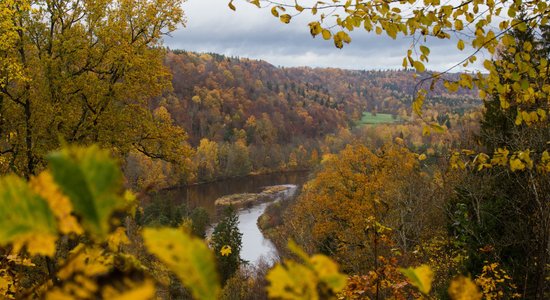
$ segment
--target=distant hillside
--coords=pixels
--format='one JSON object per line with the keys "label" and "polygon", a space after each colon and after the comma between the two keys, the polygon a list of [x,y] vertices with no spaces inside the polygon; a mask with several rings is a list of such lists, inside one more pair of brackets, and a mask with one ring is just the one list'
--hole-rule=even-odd
{"label": "distant hillside", "polygon": [[[250,144],[288,144],[303,139],[314,139],[336,131],[340,127],[347,127],[361,118],[362,112],[369,111],[392,114],[403,114],[410,112],[412,95],[419,78],[415,79],[412,71],[355,71],[332,68],[279,68],[263,61],[228,57],[216,54],[201,54],[174,50],[166,55],[165,64],[172,70],[174,91],[161,105],[166,107],[176,122],[189,133],[191,143],[197,145],[199,140],[205,137],[217,141],[235,141],[237,135],[245,134]],[[427,100],[441,112],[460,112],[479,104],[473,91],[461,90],[455,94],[448,94],[441,84],[436,84]]]}

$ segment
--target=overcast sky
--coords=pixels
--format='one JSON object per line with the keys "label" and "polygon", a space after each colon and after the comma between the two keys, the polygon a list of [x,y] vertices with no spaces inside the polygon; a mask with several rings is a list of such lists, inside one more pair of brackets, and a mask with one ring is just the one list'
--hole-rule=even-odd
{"label": "overcast sky", "polygon": [[[401,69],[402,60],[410,44],[410,39],[398,36],[397,41],[385,36],[368,33],[360,28],[351,33],[352,43],[338,50],[331,41],[325,41],[319,36],[314,39],[310,34],[307,24],[312,20],[310,15],[304,14],[294,17],[290,24],[284,24],[272,16],[269,9],[260,9],[241,0],[233,1],[238,11],[233,11],[228,8],[228,0],[188,0],[183,6],[187,19],[186,28],[181,28],[165,39],[165,44],[171,48],[200,52],[213,52],[228,55],[264,60],[274,65],[289,67],[294,66],[333,67],[349,69]],[[456,41],[430,40],[431,54],[428,69],[440,71],[444,70],[465,58],[468,52],[459,52],[456,48]],[[482,57],[477,60],[483,61]]]}

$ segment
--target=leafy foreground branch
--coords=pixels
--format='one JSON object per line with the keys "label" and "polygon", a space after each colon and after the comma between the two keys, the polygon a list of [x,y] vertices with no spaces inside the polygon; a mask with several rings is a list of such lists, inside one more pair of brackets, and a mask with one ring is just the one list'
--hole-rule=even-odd
{"label": "leafy foreground branch", "polygon": [[[49,155],[49,168],[29,181],[11,175],[0,179],[0,262],[0,296],[10,299],[38,298],[53,299],[151,299],[161,296],[158,289],[169,284],[165,274],[175,274],[195,299],[217,299],[221,291],[213,253],[202,239],[192,236],[188,228],[137,228],[133,220],[137,205],[135,196],[122,188],[123,178],[115,160],[111,158],[108,152],[94,146],[87,148],[70,147]],[[309,256],[293,243],[288,246],[300,262],[287,259],[274,267],[266,277],[271,282],[267,292],[271,298],[286,299],[315,299],[336,297],[347,286],[347,277],[338,271],[338,265],[325,255]],[[429,294],[432,276],[428,266],[402,271],[421,294]],[[450,295],[455,299],[480,299],[481,295],[467,277],[451,282]],[[222,255],[232,255],[230,250],[224,249]]]}

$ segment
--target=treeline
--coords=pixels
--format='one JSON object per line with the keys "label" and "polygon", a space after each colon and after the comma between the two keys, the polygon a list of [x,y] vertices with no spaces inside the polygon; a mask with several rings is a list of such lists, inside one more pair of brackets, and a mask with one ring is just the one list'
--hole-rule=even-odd
{"label": "treeline", "polygon": [[[176,50],[167,53],[163,62],[171,70],[173,90],[154,100],[150,107],[157,119],[183,128],[194,151],[187,162],[191,169],[185,174],[176,174],[174,169],[169,163],[153,159],[145,153],[134,152],[129,155],[125,172],[131,185],[142,188],[149,186],[161,187],[176,184],[209,181],[248,174],[309,168],[316,165],[322,155],[341,150],[357,121],[365,111],[387,113],[410,121],[410,100],[418,82],[414,77],[414,73],[405,71],[354,71],[337,69],[279,68],[263,61],[229,57],[212,53],[195,53]],[[480,105],[475,91],[461,89],[455,94],[448,93],[442,84],[435,84],[427,99],[426,109],[436,115],[435,121],[450,127],[450,113],[461,114]],[[459,76],[451,73],[448,78],[454,78]]]}
{"label": "treeline", "polygon": [[[292,68],[278,68],[264,61],[226,57],[218,54],[202,54],[180,51],[173,51],[166,54],[165,63],[170,69],[173,75],[174,98],[167,97],[157,105],[166,107],[176,123],[184,128],[188,134],[191,144],[196,146],[203,137],[219,142],[231,140],[237,134],[236,130],[244,129],[247,133],[247,143],[252,144],[275,142],[279,144],[286,144],[301,138],[317,138],[337,131],[339,127],[347,127],[360,117],[364,111],[373,111],[392,114],[406,114],[410,109],[410,102],[418,82],[413,72],[401,71],[354,71],[331,68],[327,69],[314,69],[306,67]],[[447,106],[440,111],[452,111],[480,105],[476,92],[462,88],[452,95],[440,84],[435,84],[427,100]],[[257,128],[248,128],[251,117],[260,123]],[[447,77],[453,79],[459,75],[452,74]]]}

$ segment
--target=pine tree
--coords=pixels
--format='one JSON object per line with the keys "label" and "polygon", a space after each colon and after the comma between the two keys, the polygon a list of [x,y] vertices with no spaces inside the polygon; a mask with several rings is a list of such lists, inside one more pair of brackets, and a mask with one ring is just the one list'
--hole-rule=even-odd
{"label": "pine tree", "polygon": [[[242,246],[242,233],[240,232],[238,227],[239,221],[236,210],[231,206],[226,208],[223,214],[224,215],[220,222],[216,226],[212,235],[211,242],[211,247],[213,248],[216,258],[219,272],[223,285],[237,271],[241,263],[240,253]],[[229,248],[230,252],[226,252]]]}
{"label": "pine tree", "polygon": [[[525,298],[542,299],[547,287],[545,281],[547,271],[545,267],[549,261],[548,254],[550,242],[550,207],[547,196],[550,192],[550,177],[546,174],[530,170],[522,172],[513,172],[506,166],[482,172],[472,172],[463,185],[457,189],[458,198],[452,210],[455,214],[452,218],[455,234],[463,241],[468,253],[467,270],[473,274],[480,272],[485,261],[501,261],[510,272],[522,294]],[[516,101],[513,95],[506,92],[496,94],[486,101],[479,140],[482,150],[490,154],[500,150],[512,153],[529,149],[531,157],[536,157],[549,148],[547,143],[550,139],[550,126],[547,119],[542,119],[531,125],[517,124],[516,119],[519,111],[531,111],[535,109],[528,104]],[[513,79],[508,78],[506,74],[512,74],[530,85],[541,85],[548,82],[548,77],[535,78],[510,67],[518,64],[515,51],[523,51],[525,46],[533,49],[530,53],[530,63],[537,64],[543,59],[547,58],[550,50],[549,43],[543,38],[550,36],[550,31],[544,27],[539,33],[528,27],[527,31],[515,30],[511,33],[515,40],[513,51],[508,47],[500,49],[494,63],[502,75],[501,81],[513,85]],[[503,99],[511,106],[506,109],[502,107]]]}

